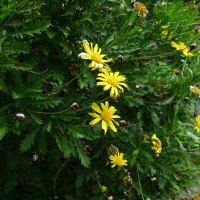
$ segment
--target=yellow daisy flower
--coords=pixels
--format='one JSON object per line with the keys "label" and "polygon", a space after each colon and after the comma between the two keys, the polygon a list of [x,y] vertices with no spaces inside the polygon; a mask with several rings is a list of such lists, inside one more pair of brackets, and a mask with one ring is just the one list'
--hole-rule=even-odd
{"label": "yellow daisy flower", "polygon": [[153,146],[152,145],[151,149],[155,150],[155,153],[160,154],[162,149],[161,144],[162,146],[161,140],[160,142],[159,138],[157,138],[156,134],[153,134],[153,136],[151,138]]}
{"label": "yellow daisy flower", "polygon": [[115,156],[112,155],[108,158],[112,161],[110,162],[114,165],[111,166],[112,168],[116,166],[116,165],[121,166],[127,166],[127,160],[123,160],[123,158],[124,154],[122,153],[119,154],[119,151],[118,154],[113,155]]}
{"label": "yellow daisy flower", "polygon": [[123,76],[119,76],[119,72],[115,72],[114,74],[111,72],[106,71],[108,70],[103,69],[103,73],[99,73],[97,78],[96,79],[101,81],[97,82],[97,85],[105,85],[104,89],[105,91],[111,88],[110,92],[110,96],[113,97],[117,97],[118,95],[118,90],[117,88],[121,89],[122,92],[124,92],[124,91],[123,87],[120,86],[123,86],[127,88],[127,85],[125,83],[121,83],[122,80],[123,82],[126,78]]}
{"label": "yellow daisy flower", "polygon": [[198,122],[194,124],[197,125],[193,128],[196,129],[197,129],[197,133],[199,133],[200,131],[200,116],[199,114],[196,118],[196,122]]}
{"label": "yellow daisy flower", "polygon": [[[93,125],[97,123],[101,120],[102,120],[102,128],[104,131],[104,135],[106,134],[108,126],[115,132],[117,132],[117,130],[114,125],[113,122],[118,126],[119,126],[119,123],[113,120],[115,118],[119,118],[121,117],[117,115],[113,115],[117,110],[112,106],[109,107],[109,104],[107,100],[104,105],[102,102],[101,104],[101,108],[95,103],[93,101],[92,108],[93,110],[100,114],[92,113],[87,113],[93,117],[97,118],[95,119],[88,124]],[[102,107],[102,111],[101,109]]]}
{"label": "yellow daisy flower", "polygon": [[92,61],[92,63],[87,67],[91,68],[91,71],[95,70],[99,68],[100,72],[103,68],[105,68],[109,71],[111,71],[109,67],[109,66],[105,63],[110,62],[114,59],[111,58],[107,60],[105,60],[102,58],[106,55],[101,54],[101,49],[100,47],[98,51],[98,44],[95,45],[93,49],[93,44],[92,42],[89,46],[89,44],[86,40],[83,42],[83,46],[86,52],[86,53],[84,52],[79,54],[78,56],[79,56],[84,59],[88,59]]}

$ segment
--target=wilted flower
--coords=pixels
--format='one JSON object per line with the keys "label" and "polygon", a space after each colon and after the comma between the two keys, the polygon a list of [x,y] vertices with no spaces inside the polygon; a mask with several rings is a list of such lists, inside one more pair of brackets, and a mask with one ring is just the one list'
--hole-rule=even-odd
{"label": "wilted flower", "polygon": [[111,155],[117,154],[119,152],[118,149],[118,148],[111,144],[109,148],[108,149],[108,153],[109,157]]}
{"label": "wilted flower", "polygon": [[144,141],[147,141],[149,138],[147,135],[144,135]]}
{"label": "wilted flower", "polygon": [[[117,132],[117,130],[114,125],[113,122],[118,126],[119,126],[119,123],[112,119],[116,118],[120,118],[121,117],[117,115],[113,115],[117,110],[112,106],[109,107],[109,104],[107,100],[104,105],[102,102],[101,104],[101,108],[95,103],[92,104],[92,106],[93,110],[94,110],[100,114],[92,113],[87,113],[93,117],[97,118],[90,122],[90,125],[93,125],[97,123],[102,120],[102,129],[104,129],[104,134],[106,134],[108,126],[115,132]],[[101,109],[102,107],[102,111]]]}
{"label": "wilted flower", "polygon": [[24,120],[25,119],[25,115],[22,113],[18,113],[14,116],[19,120]]}
{"label": "wilted flower", "polygon": [[74,64],[76,63],[72,64],[69,68],[72,76],[73,76],[79,71],[79,67],[78,64]]}
{"label": "wilted flower", "polygon": [[111,166],[112,168],[116,166],[116,165],[121,166],[127,166],[127,160],[123,160],[123,158],[124,154],[122,153],[119,154],[119,151],[118,154],[113,155],[115,156],[112,155],[108,158],[112,161],[110,162],[114,164]]}
{"label": "wilted flower", "polygon": [[114,74],[111,72],[106,71],[108,70],[103,69],[103,73],[99,73],[97,78],[96,79],[101,81],[97,82],[97,85],[105,85],[104,90],[105,91],[110,89],[110,96],[113,97],[117,97],[119,93],[118,92],[118,87],[123,93],[124,91],[124,90],[122,86],[126,87],[127,89],[127,85],[121,81],[124,81],[126,79],[125,77],[121,75],[119,77],[119,72],[115,72]]}
{"label": "wilted flower", "polygon": [[146,17],[146,16],[148,13],[148,11],[145,5],[139,2],[137,2],[134,4],[134,8],[133,11],[136,12],[139,17]]}
{"label": "wilted flower", "polygon": [[109,71],[111,71],[109,67],[106,63],[112,61],[113,59],[111,58],[107,60],[105,60],[102,58],[106,55],[101,54],[101,49],[100,47],[98,51],[98,44],[95,45],[93,49],[93,43],[90,43],[90,46],[89,44],[85,39],[83,42],[83,46],[86,52],[87,53],[83,52],[85,53],[81,53],[77,56],[79,56],[84,59],[88,59],[92,61],[92,63],[87,67],[91,68],[92,71],[97,69],[102,70],[104,68],[108,70]]}
{"label": "wilted flower", "polygon": [[197,125],[193,128],[196,129],[197,129],[197,133],[199,133],[200,131],[200,116],[199,114],[196,118],[196,122],[198,122],[194,124]]}
{"label": "wilted flower", "polygon": [[160,138],[157,138],[156,134],[153,134],[153,136],[151,138],[153,146],[152,145],[151,149],[155,150],[155,153],[160,154],[162,149],[161,145],[162,145],[160,140],[158,139]]}

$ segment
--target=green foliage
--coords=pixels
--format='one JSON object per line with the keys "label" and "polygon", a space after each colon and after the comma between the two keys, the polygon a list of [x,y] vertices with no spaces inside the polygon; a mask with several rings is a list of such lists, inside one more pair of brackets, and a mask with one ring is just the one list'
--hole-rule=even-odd
{"label": "green foliage", "polygon": [[[190,91],[189,86],[199,86],[200,69],[199,45],[200,33],[195,27],[199,22],[199,1],[141,1],[149,9],[146,18],[139,17],[133,9],[129,0],[114,1],[92,0],[76,0],[15,1],[7,0],[0,3],[1,10],[0,21],[0,117],[0,155],[1,159],[0,174],[0,199],[4,200],[17,199],[60,199],[73,200],[77,199],[100,200],[112,196],[116,199],[169,199],[175,195],[179,195],[186,191],[186,187],[199,186],[196,181],[199,177],[199,146],[200,136],[194,128],[195,115],[199,115],[200,111],[198,98]],[[90,61],[81,59],[78,55],[84,51],[81,41],[86,40],[98,44],[107,58],[113,58],[112,62],[108,63],[113,72],[118,72],[126,77],[126,83],[128,87],[117,99],[111,98],[108,91],[103,91],[103,87],[95,85],[98,70],[92,71],[88,68]],[[92,102],[98,103],[107,101],[118,110],[116,114],[126,121],[125,126],[121,122],[115,134],[110,128],[105,136],[100,123],[90,126],[91,116],[87,114],[93,112],[91,108]],[[117,167],[111,168],[108,151],[111,144],[117,147],[120,153],[124,152],[124,159],[128,161],[127,167]],[[182,42],[189,47],[193,42],[198,46],[191,52],[195,55],[190,58],[171,46],[171,40],[177,43]],[[162,144],[162,152],[158,155],[151,147],[153,146],[151,138],[155,132]],[[102,194],[101,189],[102,184],[107,187],[107,191]],[[129,173],[132,180],[127,183],[125,179]],[[118,59],[120,55],[124,56],[122,60]],[[22,118],[15,114],[24,114]],[[162,34],[164,30],[168,30],[166,34]],[[170,40],[170,33],[173,33]]]}

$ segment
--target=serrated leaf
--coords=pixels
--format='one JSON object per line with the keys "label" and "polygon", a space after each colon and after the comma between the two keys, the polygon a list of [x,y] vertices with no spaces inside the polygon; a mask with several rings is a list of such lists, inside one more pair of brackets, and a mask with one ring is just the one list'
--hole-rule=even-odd
{"label": "serrated leaf", "polygon": [[0,139],[1,141],[6,134],[7,132],[8,134],[9,128],[7,127],[0,127]]}
{"label": "serrated leaf", "polygon": [[23,152],[24,152],[30,149],[31,147],[34,143],[35,137],[38,131],[38,128],[36,129],[31,133],[25,136],[27,137],[25,139],[21,141],[20,147],[20,151]]}
{"label": "serrated leaf", "polygon": [[88,168],[91,162],[90,163],[90,158],[87,156],[85,154],[82,149],[77,149],[78,154],[81,161],[81,163],[84,167]]}
{"label": "serrated leaf", "polygon": [[32,118],[37,124],[41,125],[42,124],[42,120],[39,118],[37,114],[33,113],[30,112],[30,114]]}
{"label": "serrated leaf", "polygon": [[43,31],[47,29],[51,24],[49,21],[36,21],[38,22],[27,24],[29,25],[26,25],[24,29],[20,30],[19,30],[12,34],[17,36],[28,35],[33,36],[33,34],[39,34]]}

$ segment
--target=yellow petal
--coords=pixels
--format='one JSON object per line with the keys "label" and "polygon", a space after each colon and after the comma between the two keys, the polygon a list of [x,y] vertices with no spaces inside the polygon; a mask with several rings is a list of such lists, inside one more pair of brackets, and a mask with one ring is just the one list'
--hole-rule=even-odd
{"label": "yellow petal", "polygon": [[101,114],[101,112],[102,112],[100,108],[97,104],[93,102],[92,107],[92,109]]}
{"label": "yellow petal", "polygon": [[103,60],[103,62],[110,62],[114,59],[111,58],[107,60]]}
{"label": "yellow petal", "polygon": [[89,43],[88,42],[84,42],[83,45],[84,48],[86,52],[90,55],[91,55],[91,51],[89,45]]}
{"label": "yellow petal", "polygon": [[107,100],[105,103],[105,109],[108,110],[109,104]]}
{"label": "yellow petal", "polygon": [[113,85],[111,88],[110,95],[112,98],[114,96],[114,92],[115,92]]}
{"label": "yellow petal", "polygon": [[101,116],[95,113],[87,113],[93,117],[98,118]]}
{"label": "yellow petal", "polygon": [[112,115],[112,118],[122,118],[120,116],[116,115]]}
{"label": "yellow petal", "polygon": [[119,85],[122,85],[127,88],[127,84],[123,83],[119,83]]}
{"label": "yellow petal", "polygon": [[81,53],[77,56],[82,58],[85,59],[91,59],[91,56],[89,54],[85,53]]}
{"label": "yellow petal", "polygon": [[97,82],[96,85],[106,85],[108,83],[104,82]]}
{"label": "yellow petal", "polygon": [[88,124],[93,125],[97,123],[101,120],[101,118],[97,118],[93,120]]}
{"label": "yellow petal", "polygon": [[105,91],[109,89],[110,89],[111,85],[107,84],[103,89]]}
{"label": "yellow petal", "polygon": [[97,53],[98,48],[98,44],[96,44],[94,48],[94,53]]}
{"label": "yellow petal", "polygon": [[99,48],[98,54],[102,53],[101,52],[101,48]]}
{"label": "yellow petal", "polygon": [[108,125],[103,119],[102,121],[102,128],[104,131],[104,136],[107,132],[107,129]]}
{"label": "yellow petal", "polygon": [[115,132],[117,132],[117,130],[114,125],[112,121],[108,121],[108,124],[111,129]]}
{"label": "yellow petal", "polygon": [[114,77],[118,77],[119,73],[120,72],[115,72]]}

